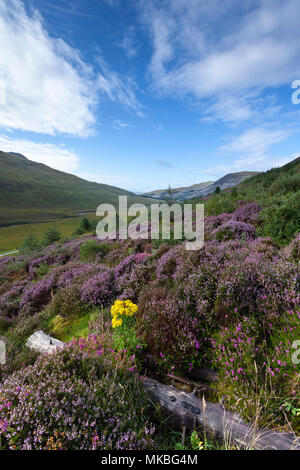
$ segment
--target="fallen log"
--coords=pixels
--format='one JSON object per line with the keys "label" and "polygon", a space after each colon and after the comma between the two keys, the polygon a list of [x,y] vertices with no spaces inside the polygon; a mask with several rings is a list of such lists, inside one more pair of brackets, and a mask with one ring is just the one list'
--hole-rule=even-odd
{"label": "fallen log", "polygon": [[211,403],[204,400],[200,400],[192,394],[179,390],[172,386],[168,386],[149,378],[144,378],[143,383],[144,388],[154,402],[158,403],[169,413],[170,413],[177,423],[189,430],[193,430],[198,427],[211,436],[226,443],[229,448],[234,446],[243,449],[270,450],[300,450],[300,439],[291,434],[267,429],[262,429],[258,430],[244,422],[238,415],[228,411],[220,404]]}

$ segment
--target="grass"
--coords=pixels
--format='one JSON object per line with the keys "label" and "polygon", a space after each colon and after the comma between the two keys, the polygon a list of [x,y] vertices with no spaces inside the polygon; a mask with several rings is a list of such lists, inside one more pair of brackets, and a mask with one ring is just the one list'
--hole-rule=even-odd
{"label": "grass", "polygon": [[[48,228],[53,226],[57,227],[64,237],[70,236],[79,225],[83,217],[75,217],[73,218],[59,219],[49,222],[35,223],[33,224],[17,225],[6,227],[0,227],[0,254],[18,249],[29,234],[32,233],[39,239],[41,239]],[[89,214],[88,216],[89,220],[95,220],[97,219],[95,214]]]}
{"label": "grass", "polygon": [[83,337],[87,337],[90,332],[89,326],[90,322],[94,319],[97,314],[97,311],[88,312],[88,313],[82,317],[76,319],[71,323],[69,328],[68,330],[62,338],[63,341],[68,342],[72,340],[73,339],[77,339]]}

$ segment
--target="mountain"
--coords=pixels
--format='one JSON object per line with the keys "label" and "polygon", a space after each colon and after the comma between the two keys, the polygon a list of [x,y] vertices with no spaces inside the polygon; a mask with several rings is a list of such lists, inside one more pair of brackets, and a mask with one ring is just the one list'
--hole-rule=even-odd
{"label": "mountain", "polygon": [[129,204],[137,202],[149,203],[149,199],[140,197],[128,191],[112,186],[90,182],[73,175],[53,169],[43,164],[34,162],[20,154],[12,152],[8,153],[0,151],[0,226],[16,223],[26,223],[76,215],[82,212],[95,212],[98,205],[102,203],[109,203],[118,206],[118,196],[127,195]]}
{"label": "mountain", "polygon": [[[259,174],[259,172],[246,172],[229,173],[215,182],[212,181],[195,184],[191,186],[187,187],[178,188],[172,189],[172,196],[174,200],[178,201],[182,201],[199,197],[207,195],[213,193],[218,186],[219,186],[221,190],[230,188],[235,186],[239,184],[243,181]],[[143,196],[148,197],[159,199],[163,199],[167,197],[168,193],[167,190],[156,190],[151,192],[143,194]]]}

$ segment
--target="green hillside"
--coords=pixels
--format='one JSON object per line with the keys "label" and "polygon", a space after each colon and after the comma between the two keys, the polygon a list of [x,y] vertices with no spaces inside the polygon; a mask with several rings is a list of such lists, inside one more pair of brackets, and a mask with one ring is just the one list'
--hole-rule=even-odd
{"label": "green hillside", "polygon": [[143,199],[125,190],[107,185],[89,182],[70,174],[55,170],[45,165],[31,161],[20,154],[0,152],[0,226],[8,225],[14,223],[24,223],[49,220],[61,217],[73,216],[86,211],[94,212],[99,204],[104,203],[118,204],[118,195],[127,195],[129,204],[136,202],[143,202],[149,205],[149,199]]}
{"label": "green hillside", "polygon": [[255,202],[261,206],[259,233],[263,236],[269,236],[280,245],[284,245],[290,241],[294,234],[300,231],[300,156],[289,163],[281,167],[272,169],[266,172],[257,175],[241,183],[233,189],[226,190],[217,195],[215,194],[205,201],[205,205],[206,215],[218,215],[225,212],[230,213],[236,209],[240,201],[251,202]]}

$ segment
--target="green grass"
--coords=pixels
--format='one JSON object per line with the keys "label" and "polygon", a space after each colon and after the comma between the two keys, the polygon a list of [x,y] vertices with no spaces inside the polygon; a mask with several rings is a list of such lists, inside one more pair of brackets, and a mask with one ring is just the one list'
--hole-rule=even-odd
{"label": "green grass", "polygon": [[[0,254],[17,249],[18,249],[29,234],[32,233],[39,239],[41,239],[48,228],[54,226],[58,228],[64,237],[70,236],[79,225],[83,217],[73,217],[75,218],[59,219],[49,222],[30,224],[18,225],[0,228]],[[89,220],[98,220],[95,214],[88,215]]]}
{"label": "green grass", "polygon": [[96,309],[92,311],[89,311],[84,315],[80,317],[76,317],[71,319],[62,326],[57,330],[55,330],[55,319],[58,317],[52,317],[48,322],[47,327],[53,336],[58,338],[64,342],[69,342],[74,339],[88,336],[90,332],[89,325],[91,321],[95,319],[98,313]]}
{"label": "green grass", "polygon": [[63,337],[63,341],[67,342],[78,338],[85,337],[90,333],[89,324],[93,318],[97,315],[97,311],[93,311],[88,313],[82,317],[76,319],[72,322],[68,331]]}

